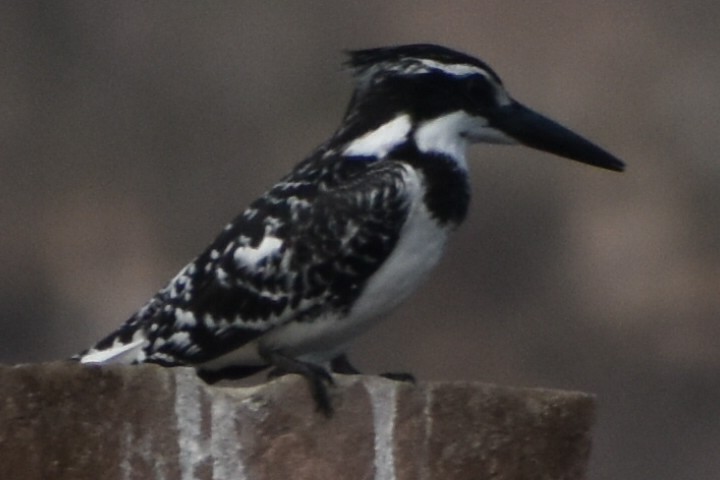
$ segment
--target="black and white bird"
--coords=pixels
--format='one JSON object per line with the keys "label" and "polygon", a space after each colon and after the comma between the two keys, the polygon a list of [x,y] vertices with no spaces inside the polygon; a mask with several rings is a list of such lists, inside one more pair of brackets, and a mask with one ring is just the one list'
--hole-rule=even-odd
{"label": "black and white bird", "polygon": [[471,196],[465,150],[472,143],[520,144],[609,170],[623,171],[624,164],[611,154],[555,122],[523,106],[510,96],[497,74],[484,62],[465,54],[436,45],[422,44],[352,51],[347,62],[355,81],[355,90],[339,129],[323,144],[233,220],[206,249],[117,330],[74,358],[85,364],[130,364],[153,363],[165,366],[193,366],[206,381],[242,377],[272,366],[277,373],[299,373],[307,378],[319,408],[329,414],[331,407],[325,386],[332,383],[330,372],[357,373],[344,356],[350,342],[409,296],[441,258],[448,235],[464,220]]}

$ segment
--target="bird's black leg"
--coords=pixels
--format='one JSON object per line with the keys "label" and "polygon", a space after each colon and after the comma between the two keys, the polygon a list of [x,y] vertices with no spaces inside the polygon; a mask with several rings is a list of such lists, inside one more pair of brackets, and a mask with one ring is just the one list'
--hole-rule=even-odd
{"label": "bird's black leg", "polygon": [[[363,374],[351,364],[346,354],[341,354],[330,361],[331,371],[335,373],[353,375]],[[388,373],[382,373],[380,376],[391,380],[416,383],[415,377],[409,373],[397,373],[392,372]]]}
{"label": "bird's black leg", "polygon": [[275,350],[270,349],[260,348],[259,351],[261,357],[276,368],[270,372],[270,378],[289,373],[293,373],[301,375],[305,378],[309,385],[314,400],[318,410],[328,417],[332,416],[333,410],[328,391],[327,390],[327,385],[335,385],[330,373],[321,366],[298,360]]}

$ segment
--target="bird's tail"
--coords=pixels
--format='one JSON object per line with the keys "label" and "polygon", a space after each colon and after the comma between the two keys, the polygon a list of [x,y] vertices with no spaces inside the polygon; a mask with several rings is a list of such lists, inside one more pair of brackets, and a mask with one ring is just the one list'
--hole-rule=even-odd
{"label": "bird's tail", "polygon": [[73,360],[76,360],[83,364],[97,364],[101,365],[110,364],[135,364],[144,362],[146,355],[145,348],[148,344],[148,340],[145,333],[142,329],[135,330],[131,336],[128,336],[126,332],[120,329],[102,340],[92,347],[72,357]]}

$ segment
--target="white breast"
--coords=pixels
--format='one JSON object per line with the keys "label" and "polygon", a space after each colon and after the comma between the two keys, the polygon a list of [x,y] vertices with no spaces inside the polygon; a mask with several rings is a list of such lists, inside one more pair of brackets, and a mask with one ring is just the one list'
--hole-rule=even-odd
{"label": "white breast", "polygon": [[408,170],[406,180],[411,196],[416,199],[403,228],[397,245],[386,261],[369,280],[361,296],[351,310],[349,315],[353,321],[365,322],[370,318],[380,316],[388,312],[402,302],[415,290],[441,258],[448,235],[448,229],[439,225],[437,221],[431,217],[423,201],[423,188],[420,174],[414,170]]}

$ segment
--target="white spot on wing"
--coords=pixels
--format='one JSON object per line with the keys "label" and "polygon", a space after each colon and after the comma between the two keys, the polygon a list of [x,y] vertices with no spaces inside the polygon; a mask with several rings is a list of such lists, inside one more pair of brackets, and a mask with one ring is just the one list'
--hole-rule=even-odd
{"label": "white spot on wing", "polygon": [[271,236],[265,236],[259,245],[255,248],[248,246],[238,247],[233,254],[235,260],[238,266],[255,267],[261,261],[277,252],[282,245],[282,240]]}
{"label": "white spot on wing", "polygon": [[216,277],[222,286],[226,287],[226,288],[230,286],[230,281],[229,277],[227,273],[222,267],[218,267],[215,272]]}
{"label": "white spot on wing", "polygon": [[189,332],[185,331],[177,331],[168,338],[168,342],[170,342],[182,348],[186,348],[191,346],[191,341]]}
{"label": "white spot on wing", "polygon": [[396,146],[405,141],[411,128],[411,123],[409,115],[401,115],[369,132],[350,143],[343,152],[344,155],[353,156],[372,156],[383,157]]}
{"label": "white spot on wing", "polygon": [[194,327],[197,323],[196,319],[193,313],[186,310],[179,308],[175,308],[175,317],[177,325],[182,327],[186,326],[190,327]]}

